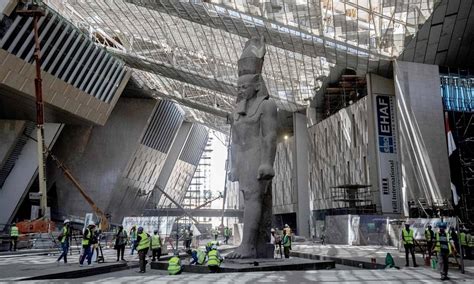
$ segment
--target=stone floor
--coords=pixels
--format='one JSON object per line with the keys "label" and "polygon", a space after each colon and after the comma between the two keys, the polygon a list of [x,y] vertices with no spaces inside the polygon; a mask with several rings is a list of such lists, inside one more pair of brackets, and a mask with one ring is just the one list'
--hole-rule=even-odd
{"label": "stone floor", "polygon": [[[165,271],[148,269],[146,274],[136,274],[137,255],[131,256],[127,254],[125,258],[132,267],[123,267],[114,272],[72,279],[45,280],[41,281],[37,280],[32,282],[59,283],[81,282],[92,283],[130,283],[138,281],[142,283],[148,282],[161,283],[267,283],[275,282],[280,283],[309,283],[313,282],[324,283],[374,283],[382,281],[389,283],[434,283],[439,282],[439,273],[431,268],[422,266],[415,268],[411,267],[407,268],[384,270],[357,269],[357,267],[349,267],[336,265],[336,269],[328,270],[293,271],[271,272],[251,272],[208,274],[183,273],[177,276],[168,276]],[[30,254],[14,255],[0,255],[0,282],[29,278],[35,276],[63,272],[83,276],[91,272],[89,267],[78,267],[78,258],[77,251],[70,259],[70,265],[58,265],[55,261],[58,255],[38,255],[38,251]],[[404,266],[404,254],[391,247],[355,247],[335,245],[322,246],[317,244],[307,243],[295,243],[293,247],[294,251],[326,256],[370,262],[370,258],[376,257],[378,263],[383,263],[386,253],[390,252],[394,257],[397,265]],[[451,283],[474,283],[474,261],[466,261],[466,274],[462,274],[455,268],[450,269]],[[115,251],[107,248],[104,252],[107,262],[103,264],[97,264],[93,269],[116,265],[115,258]],[[419,265],[423,264],[419,255]]]}

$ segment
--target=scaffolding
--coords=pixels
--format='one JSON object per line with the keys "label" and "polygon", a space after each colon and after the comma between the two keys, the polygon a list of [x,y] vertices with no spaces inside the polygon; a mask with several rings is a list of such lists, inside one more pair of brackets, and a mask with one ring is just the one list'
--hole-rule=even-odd
{"label": "scaffolding", "polygon": [[357,214],[361,215],[366,214],[372,214],[376,213],[376,208],[374,202],[374,193],[371,189],[371,185],[355,184],[346,184],[342,185],[336,186],[331,187],[331,197],[332,201],[344,205],[333,210],[335,214],[331,214],[329,215],[350,214]]}
{"label": "scaffolding", "polygon": [[324,93],[324,117],[326,118],[330,116],[340,110],[354,103],[367,94],[367,87],[366,80],[365,76],[361,76],[348,74],[341,75],[340,79],[337,83],[329,84]]}

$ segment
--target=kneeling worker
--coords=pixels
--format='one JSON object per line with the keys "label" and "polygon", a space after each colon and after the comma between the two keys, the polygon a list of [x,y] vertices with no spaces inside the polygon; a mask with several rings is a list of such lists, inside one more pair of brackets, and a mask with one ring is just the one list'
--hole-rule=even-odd
{"label": "kneeling worker", "polygon": [[169,262],[168,263],[168,271],[169,275],[176,275],[181,274],[182,271],[181,260],[180,260],[178,251],[175,251],[174,256],[170,258]]}
{"label": "kneeling worker", "polygon": [[199,249],[200,250],[193,250],[192,252],[192,256],[190,264],[193,265],[203,265],[205,261],[206,256],[206,252],[203,251]]}
{"label": "kneeling worker", "polygon": [[208,253],[208,257],[207,264],[209,269],[211,273],[215,273],[219,272],[220,266],[221,263],[223,259],[221,257],[217,249],[217,245],[213,245]]}

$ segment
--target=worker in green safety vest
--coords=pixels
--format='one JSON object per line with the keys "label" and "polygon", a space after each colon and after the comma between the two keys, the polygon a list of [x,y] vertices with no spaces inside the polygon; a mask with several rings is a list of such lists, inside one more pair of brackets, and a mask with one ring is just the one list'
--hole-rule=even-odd
{"label": "worker in green safety vest", "polygon": [[170,259],[168,263],[168,271],[169,275],[174,275],[181,274],[182,270],[181,261],[178,254],[178,251],[175,251],[174,256],[170,258]]}
{"label": "worker in green safety vest", "polygon": [[228,240],[229,240],[231,233],[229,227],[226,226],[224,229],[224,232],[225,244],[228,244]]}
{"label": "worker in green safety vest", "polygon": [[137,231],[137,240],[136,238],[137,245],[136,250],[138,251],[139,259],[139,266],[140,270],[137,272],[141,273],[145,273],[146,271],[146,258],[148,251],[150,247],[150,235],[145,232],[144,231],[143,227],[139,227]]}
{"label": "worker in green safety vest", "polygon": [[288,233],[288,230],[283,230],[283,235],[282,244],[284,248],[284,252],[285,258],[289,258],[290,254],[291,246],[291,237]]}
{"label": "worker in green safety vest", "polygon": [[217,248],[217,245],[213,245],[208,253],[207,265],[211,273],[218,273],[220,268],[220,265],[223,259],[221,257]]}
{"label": "worker in green safety vest", "polygon": [[9,250],[12,251],[16,251],[17,247],[17,243],[19,235],[19,230],[15,223],[13,223],[10,230],[10,246]]}
{"label": "worker in green safety vest", "polygon": [[468,235],[465,228],[462,228],[460,234],[459,233],[460,243],[461,247],[463,256],[465,258],[467,258],[468,252]]}
{"label": "worker in green safety vest", "polygon": [[471,229],[467,235],[468,247],[468,256],[467,258],[472,260],[474,257],[474,230]]}
{"label": "worker in green safety vest", "polygon": [[447,225],[445,222],[440,222],[438,225],[440,231],[435,234],[435,249],[434,249],[437,253],[438,259],[438,263],[441,276],[441,280],[449,280],[448,274],[449,264],[449,256],[452,252],[452,246],[454,246],[454,243],[449,234],[446,230]]}
{"label": "worker in green safety vest", "polygon": [[159,261],[161,254],[161,239],[159,233],[158,235],[158,230],[156,230],[155,229],[154,234],[151,238],[152,259],[153,262],[157,260]]}
{"label": "worker in green safety vest", "polygon": [[89,221],[88,227],[84,229],[82,244],[82,250],[83,248],[82,254],[80,258],[80,266],[83,266],[84,261],[87,256],[88,266],[92,266],[91,260],[92,260],[93,251],[91,247],[91,240],[93,236],[95,228],[95,223],[91,221],[90,223]]}
{"label": "worker in green safety vest", "polygon": [[219,246],[219,242],[215,240],[213,240],[209,242],[206,245],[206,252],[208,253],[211,249],[213,245]]}
{"label": "worker in green safety vest", "polygon": [[61,245],[62,249],[62,254],[58,257],[57,262],[58,264],[63,257],[64,259],[64,263],[67,263],[67,256],[69,247],[69,243],[71,238],[71,236],[70,220],[66,219],[63,224],[63,229],[62,227],[61,233],[58,237],[58,239]]}
{"label": "worker in green safety vest", "polygon": [[412,256],[414,267],[417,267],[414,248],[414,230],[410,228],[410,223],[405,223],[405,227],[402,231],[402,240],[404,245],[406,258],[406,265],[408,268],[409,264],[409,254],[413,255]]}

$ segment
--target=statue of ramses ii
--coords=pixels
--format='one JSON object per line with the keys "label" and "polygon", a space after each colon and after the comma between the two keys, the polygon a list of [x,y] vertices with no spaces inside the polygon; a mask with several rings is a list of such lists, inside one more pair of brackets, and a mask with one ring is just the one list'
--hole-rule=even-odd
{"label": "statue of ramses ii", "polygon": [[241,245],[233,252],[225,258],[273,258],[273,247],[269,244],[272,214],[272,179],[275,175],[273,166],[276,152],[277,118],[277,109],[274,101],[269,96],[262,74],[264,56],[266,52],[264,38],[252,38],[246,42],[245,47],[238,62],[238,92],[235,109],[232,114],[231,154],[231,167],[229,175],[230,181],[239,181],[239,189],[243,192],[244,200],[244,225]]}

